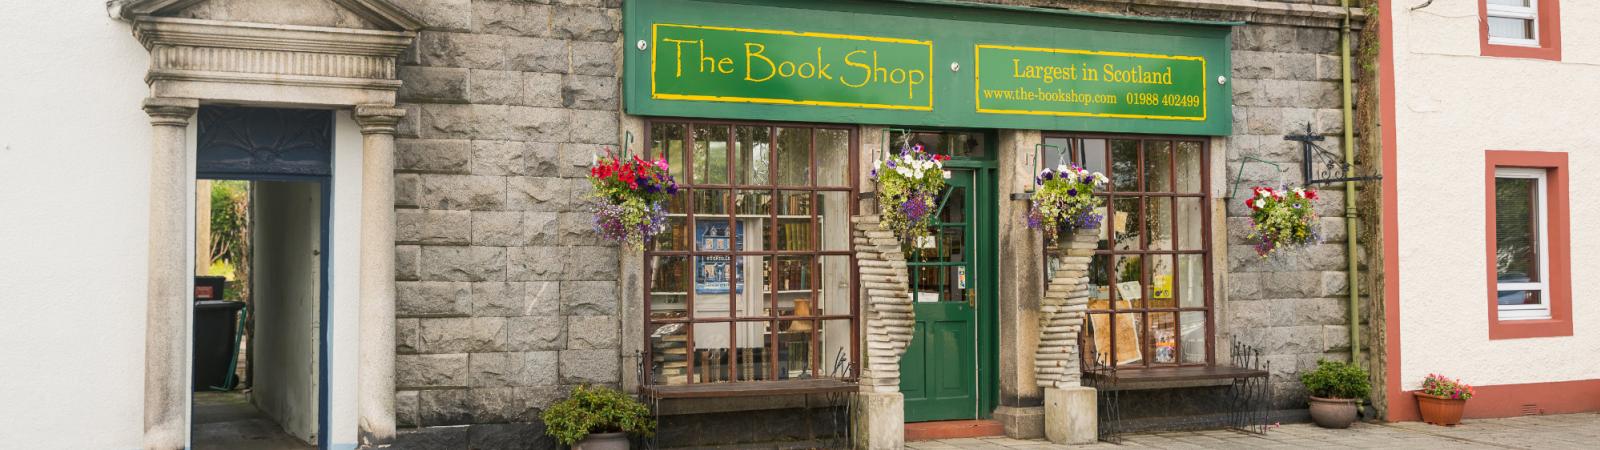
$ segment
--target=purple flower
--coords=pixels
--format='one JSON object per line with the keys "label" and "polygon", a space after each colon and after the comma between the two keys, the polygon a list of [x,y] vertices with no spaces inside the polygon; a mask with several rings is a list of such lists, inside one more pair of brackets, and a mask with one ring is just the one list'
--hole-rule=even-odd
{"label": "purple flower", "polygon": [[1052,172],[1047,171],[1042,174],[1041,178],[1046,181],[1050,180],[1054,178],[1054,176]]}
{"label": "purple flower", "polygon": [[876,180],[878,177],[878,172],[876,168],[873,168],[869,173],[869,177],[872,179]]}
{"label": "purple flower", "polygon": [[1069,188],[1068,192],[1066,193],[1070,196],[1076,196],[1078,192],[1075,188]]}
{"label": "purple flower", "polygon": [[886,167],[891,168],[891,169],[896,167],[896,162],[892,159],[890,159],[886,161]]}

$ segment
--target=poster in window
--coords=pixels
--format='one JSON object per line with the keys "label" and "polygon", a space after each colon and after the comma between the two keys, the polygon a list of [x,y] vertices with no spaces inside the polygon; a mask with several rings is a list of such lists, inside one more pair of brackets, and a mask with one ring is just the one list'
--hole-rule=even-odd
{"label": "poster in window", "polygon": [[[742,260],[736,261],[732,257],[724,255],[695,256],[695,294],[716,294],[729,292],[730,271],[742,270]],[[743,223],[738,223],[733,233],[729,233],[729,223],[721,221],[715,222],[696,222],[696,249],[708,252],[722,252],[731,251],[743,248]],[[743,280],[741,279],[735,289],[742,293]]]}

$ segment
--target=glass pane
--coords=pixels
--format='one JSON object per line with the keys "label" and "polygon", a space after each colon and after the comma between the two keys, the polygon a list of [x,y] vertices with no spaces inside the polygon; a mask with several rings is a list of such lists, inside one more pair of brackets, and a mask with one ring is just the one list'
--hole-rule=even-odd
{"label": "glass pane", "polygon": [[1111,140],[1111,171],[1110,176],[1113,191],[1137,191],[1139,186],[1138,173],[1138,141],[1128,140]]}
{"label": "glass pane", "polygon": [[816,376],[813,363],[815,329],[818,323],[814,320],[784,320],[780,322],[778,333],[778,379],[799,379],[812,378]]}
{"label": "glass pane", "polygon": [[1114,363],[1119,365],[1142,364],[1144,355],[1142,342],[1143,330],[1141,322],[1141,314],[1090,314],[1094,345],[1099,362],[1103,364]]}
{"label": "glass pane", "polygon": [[1198,250],[1203,249],[1205,244],[1202,232],[1204,219],[1201,198],[1175,198],[1175,219],[1178,229],[1178,248],[1184,250]]}
{"label": "glass pane", "polygon": [[687,324],[672,324],[655,325],[650,328],[649,338],[651,347],[652,382],[656,384],[678,385],[687,383],[687,332],[688,328]]}
{"label": "glass pane", "polygon": [[1173,219],[1172,208],[1173,198],[1167,197],[1146,197],[1144,205],[1144,214],[1146,233],[1147,248],[1151,250],[1171,250],[1175,248],[1173,241]]}
{"label": "glass pane", "polygon": [[690,282],[688,256],[662,256],[652,258],[650,287],[651,319],[663,319],[686,318],[685,306]]}
{"label": "glass pane", "polygon": [[809,299],[812,285],[816,275],[812,266],[814,257],[809,255],[798,255],[796,256],[778,256],[774,262],[771,278],[779,294],[779,307],[786,312],[790,312],[798,306],[793,303],[797,299]]}
{"label": "glass pane", "polygon": [[852,321],[847,319],[841,320],[823,320],[819,332],[819,376],[831,378],[845,378],[851,375],[853,365],[851,344],[852,328]]}
{"label": "glass pane", "polygon": [[1180,323],[1180,339],[1182,347],[1181,363],[1186,364],[1206,363],[1206,313],[1197,311],[1179,313]]}
{"label": "glass pane", "polygon": [[820,280],[818,284],[817,307],[822,315],[848,315],[852,313],[851,288],[851,281],[852,271],[850,265],[850,257],[843,255],[820,256]]}
{"label": "glass pane", "polygon": [[1149,308],[1169,308],[1176,307],[1173,289],[1174,283],[1174,255],[1147,255],[1146,259],[1150,272],[1150,282],[1148,289]]}
{"label": "glass pane", "polygon": [[1534,21],[1529,19],[1498,17],[1487,17],[1488,30],[1491,37],[1505,38],[1510,39],[1534,39],[1535,35],[1534,28]]}
{"label": "glass pane", "polygon": [[1172,192],[1172,141],[1145,141],[1144,146],[1144,169],[1143,176],[1145,184],[1145,191],[1152,192]]}
{"label": "glass pane", "polygon": [[1172,364],[1177,362],[1177,338],[1175,317],[1174,313],[1168,312],[1150,314],[1151,360],[1152,364]]}
{"label": "glass pane", "polygon": [[1094,255],[1088,268],[1090,289],[1091,309],[1098,309],[1102,310],[1109,309],[1112,283],[1110,283],[1112,271],[1111,255]]}
{"label": "glass pane", "polygon": [[740,275],[741,289],[735,297],[737,309],[737,315],[741,317],[771,316],[771,295],[772,279],[770,269],[773,256],[739,256],[742,264],[737,267]]}
{"label": "glass pane", "polygon": [[739,217],[748,219],[769,218],[772,211],[772,191],[762,190],[737,190],[734,207],[735,212]]}
{"label": "glass pane", "polygon": [[1034,168],[1035,161],[1026,161],[1035,175],[1042,170],[1055,167],[1063,163],[1062,155],[1067,155],[1066,162],[1075,162],[1076,158],[1070,152],[1078,138],[1047,138],[1043,139],[1043,145],[1039,150],[1039,165]]}
{"label": "glass pane", "polygon": [[1087,170],[1095,172],[1108,173],[1108,166],[1106,162],[1107,146],[1107,141],[1104,139],[1079,139],[1077,150],[1081,156],[1080,166]]}
{"label": "glass pane", "polygon": [[1538,305],[1542,304],[1542,299],[1539,291],[1497,291],[1498,298],[1497,303],[1500,305]]}
{"label": "glass pane", "polygon": [[848,176],[850,168],[849,138],[850,134],[848,130],[840,129],[816,129],[815,134],[815,146],[818,175],[818,185],[825,186],[849,186]]}
{"label": "glass pane", "polygon": [[1113,286],[1114,296],[1117,300],[1116,308],[1121,309],[1133,308],[1140,309],[1145,308],[1143,301],[1145,290],[1141,281],[1143,270],[1140,255],[1121,255],[1116,257],[1115,278],[1116,282]]}
{"label": "glass pane", "polygon": [[1177,292],[1180,307],[1201,307],[1205,306],[1204,277],[1204,255],[1178,255]]}
{"label": "glass pane", "polygon": [[811,128],[777,128],[777,136],[775,141],[777,164],[776,182],[781,185],[798,186],[810,186],[811,168],[810,158]]}
{"label": "glass pane", "polygon": [[774,379],[771,374],[772,336],[770,330],[772,322],[740,322],[736,324],[737,336],[737,356],[735,376],[738,381],[750,381]]}
{"label": "glass pane", "polygon": [[823,250],[850,250],[852,237],[849,227],[849,209],[850,193],[845,191],[825,191],[818,193],[817,217],[819,229],[819,241]]}
{"label": "glass pane", "polygon": [[784,250],[791,251],[816,249],[812,241],[812,230],[811,207],[813,196],[810,191],[779,191],[778,217],[775,246],[777,250]]}
{"label": "glass pane", "polygon": [[653,159],[665,156],[669,163],[671,175],[680,182],[689,182],[684,175],[685,162],[684,133],[685,125],[680,123],[653,123],[651,133],[651,151],[649,156]]}
{"label": "glass pane", "polygon": [[950,132],[944,134],[941,145],[935,149],[944,154],[955,157],[984,157],[986,149],[984,133],[970,132]]}
{"label": "glass pane", "polygon": [[768,172],[770,171],[771,131],[769,127],[763,126],[738,126],[735,130],[736,135],[735,148],[737,163],[738,183],[749,185],[765,185],[771,183]]}
{"label": "glass pane", "polygon": [[728,134],[730,129],[726,126],[716,126],[696,125],[694,129],[695,150],[694,161],[694,171],[693,183],[698,184],[727,184],[728,180]]}
{"label": "glass pane", "polygon": [[717,216],[723,216],[724,220],[729,210],[730,191],[722,189],[692,189],[695,206],[695,212],[698,222],[717,221]]}
{"label": "glass pane", "polygon": [[1530,6],[1530,0],[1488,0],[1487,4],[1499,5],[1512,6],[1516,6],[1525,7]]}
{"label": "glass pane", "polygon": [[1201,144],[1197,142],[1177,142],[1176,147],[1175,159],[1176,183],[1177,191],[1187,193],[1202,193],[1201,170],[1202,165],[1201,154]]}
{"label": "glass pane", "polygon": [[1114,198],[1113,203],[1115,215],[1111,228],[1114,232],[1115,250],[1136,250],[1141,248],[1141,225],[1140,214],[1141,206],[1138,198]]}
{"label": "glass pane", "polygon": [[1043,164],[1038,169],[1052,168],[1063,163],[1059,155],[1064,152],[1068,157],[1068,162],[1076,163],[1087,170],[1105,173],[1106,169],[1105,161],[1106,157],[1106,140],[1102,139],[1075,138],[1047,138],[1043,140],[1048,147],[1041,148]]}
{"label": "glass pane", "polygon": [[732,323],[715,323],[694,324],[692,337],[694,354],[694,358],[689,363],[695,367],[692,382],[697,383],[722,382],[730,381],[730,356],[729,348]]}
{"label": "glass pane", "polygon": [[687,202],[688,194],[681,190],[669,198],[667,205],[668,216],[667,221],[668,226],[666,230],[656,235],[654,239],[655,250],[667,251],[683,251],[689,249],[690,234],[687,229]]}
{"label": "glass pane", "polygon": [[1538,225],[1538,180],[1530,178],[1495,178],[1496,229],[1496,258],[1498,281],[1507,283],[1540,281],[1540,269],[1538,265],[1538,232],[1542,231]]}

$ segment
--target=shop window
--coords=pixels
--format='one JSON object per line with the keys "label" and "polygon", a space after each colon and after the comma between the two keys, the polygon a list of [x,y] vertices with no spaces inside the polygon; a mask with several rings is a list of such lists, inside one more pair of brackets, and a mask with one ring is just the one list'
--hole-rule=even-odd
{"label": "shop window", "polygon": [[[1106,174],[1111,183],[1099,193],[1105,201],[1099,246],[1090,263],[1090,302],[1088,323],[1081,344],[1086,358],[1098,356],[1100,363],[1129,368],[1212,364],[1213,323],[1208,197],[1207,192],[1207,142],[1180,138],[1146,137],[1046,136],[1041,151],[1046,168],[1069,162]],[[1046,280],[1053,276],[1055,258],[1059,250],[1051,243],[1046,243]]]}
{"label": "shop window", "polygon": [[1482,53],[1486,56],[1516,57],[1560,60],[1559,9],[1558,0],[1480,0],[1480,42]]}
{"label": "shop window", "polygon": [[648,156],[667,158],[682,189],[668,205],[669,227],[645,250],[646,300],[646,366],[650,384],[660,385],[823,378],[853,378],[858,351],[856,294],[849,220],[855,199],[853,129],[806,125],[654,120],[649,123]]}
{"label": "shop window", "polygon": [[1488,225],[1488,247],[1491,338],[1507,338],[1570,335],[1570,293],[1565,154],[1541,152],[1490,152],[1487,197]]}

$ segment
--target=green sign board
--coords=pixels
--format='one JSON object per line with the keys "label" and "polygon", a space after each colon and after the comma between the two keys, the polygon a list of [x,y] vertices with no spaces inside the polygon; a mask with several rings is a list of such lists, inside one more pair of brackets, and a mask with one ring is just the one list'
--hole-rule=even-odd
{"label": "green sign board", "polygon": [[885,37],[652,23],[651,99],[891,109],[932,111],[932,42]]}
{"label": "green sign board", "polygon": [[1207,117],[1206,59],[1199,56],[1180,56],[1073,49],[1059,49],[996,45],[976,45],[975,52],[977,63],[975,89],[976,111],[980,113],[1072,116],[1164,120],[1204,121]]}
{"label": "green sign board", "polygon": [[909,127],[996,128],[1227,136],[1232,130],[1231,86],[1218,76],[1231,74],[1229,24],[1106,16],[1038,8],[962,6],[927,0],[875,1],[849,0],[629,0],[624,6],[626,111],[635,115],[869,124]]}

